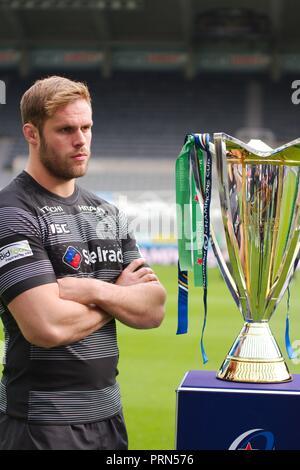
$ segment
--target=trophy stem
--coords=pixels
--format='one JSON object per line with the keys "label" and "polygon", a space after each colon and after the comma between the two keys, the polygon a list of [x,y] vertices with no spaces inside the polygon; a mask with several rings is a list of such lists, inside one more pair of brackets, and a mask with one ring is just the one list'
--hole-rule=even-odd
{"label": "trophy stem", "polygon": [[217,374],[217,378],[224,380],[240,382],[267,383],[273,383],[286,382],[292,380],[290,373],[269,327],[268,322],[246,322]]}

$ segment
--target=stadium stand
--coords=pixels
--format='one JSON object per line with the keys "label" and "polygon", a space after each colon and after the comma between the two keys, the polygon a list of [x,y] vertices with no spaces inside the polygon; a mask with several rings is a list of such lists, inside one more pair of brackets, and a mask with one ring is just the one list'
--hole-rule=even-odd
{"label": "stadium stand", "polygon": [[[114,74],[109,80],[100,77],[97,72],[76,71],[63,74],[87,82],[92,93],[94,114],[92,170],[86,180],[86,185],[94,189],[100,188],[104,191],[173,189],[173,163],[181,147],[186,132],[214,132],[223,131],[235,136],[244,135],[243,131],[250,121],[247,117],[250,107],[247,101],[247,90],[251,90],[253,83],[253,77],[241,74],[235,75],[224,74],[220,76],[205,74],[190,81],[185,80],[180,74],[156,72],[138,73],[123,72]],[[287,77],[276,83],[263,76],[255,76],[256,87],[260,88],[262,114],[258,120],[258,124],[276,137],[276,146],[299,136],[298,121],[298,107],[291,103],[291,80]],[[34,80],[46,75],[43,71],[24,80],[15,74],[6,74],[7,93],[9,97],[5,110],[5,116],[1,128],[1,166],[5,169],[12,169],[17,173],[24,165],[23,159],[27,154],[27,147],[22,135],[19,111],[19,101],[23,92]]]}
{"label": "stadium stand", "polygon": [[[129,158],[174,159],[181,145],[185,134],[192,131],[205,131],[209,132],[224,131],[233,135],[247,123],[245,101],[247,87],[252,77],[236,75],[213,76],[205,75],[189,82],[175,73],[118,73],[109,80],[105,80],[95,73],[78,73],[65,74],[86,81],[89,85],[93,96],[94,122],[93,153],[95,158]],[[261,77],[258,81],[263,91],[263,127],[272,130],[280,143],[297,137],[299,132],[298,125],[298,108],[291,103],[291,80],[286,78],[278,83],[273,83],[269,79]],[[27,150],[21,132],[19,112],[19,100],[23,92],[35,79],[46,74],[41,73],[26,80],[11,75],[7,81],[9,99],[5,109],[5,119],[1,127],[1,135],[12,140],[12,145],[0,154],[9,153],[10,160],[21,155],[26,155]]]}
{"label": "stadium stand", "polygon": [[[88,73],[78,72],[65,75],[87,82],[92,93],[94,116],[93,141],[93,160],[98,160],[100,165],[93,164],[94,174],[88,176],[88,186],[95,188],[95,185],[105,191],[141,189],[148,190],[169,189],[173,188],[173,163],[182,145],[186,132],[203,131],[217,131],[224,130],[232,134],[240,124],[241,108],[243,113],[244,84],[237,79],[226,77],[221,81],[209,76],[188,82],[182,77],[173,73],[120,73],[107,80],[100,77],[98,73]],[[27,147],[21,132],[21,126],[19,112],[19,101],[24,90],[28,88],[33,81],[46,74],[41,73],[24,80],[14,75],[8,76],[6,80],[9,99],[5,111],[5,119],[2,125],[1,135],[11,142],[6,152],[2,152],[2,167],[20,170],[24,164],[19,158],[27,156]],[[233,112],[230,93],[234,88],[236,92],[236,100],[239,104],[238,112]],[[154,162],[148,166],[148,170],[138,168],[140,160]],[[106,163],[114,159],[114,165],[109,169]],[[225,114],[226,116],[227,129],[222,129]],[[121,169],[118,159],[127,163]]]}
{"label": "stadium stand", "polygon": [[[94,113],[93,151],[94,157],[107,158],[129,158],[174,159],[180,148],[185,134],[192,131],[217,131],[224,130],[232,134],[240,125],[240,116],[245,112],[243,108],[244,84],[237,78],[226,77],[222,80],[211,77],[204,77],[189,82],[174,74],[136,73],[132,74],[128,73],[118,74],[109,80],[101,79],[98,74],[89,74],[77,73],[76,78],[86,80],[92,92]],[[6,82],[9,98],[1,131],[2,136],[12,138],[13,145],[7,158],[12,162],[15,157],[26,155],[27,149],[21,131],[19,112],[19,100],[24,90],[37,78],[45,74],[41,73],[26,80],[13,76]],[[231,96],[232,90],[235,90],[235,100],[239,105],[235,112]],[[226,115],[227,129],[223,129],[224,115]]]}

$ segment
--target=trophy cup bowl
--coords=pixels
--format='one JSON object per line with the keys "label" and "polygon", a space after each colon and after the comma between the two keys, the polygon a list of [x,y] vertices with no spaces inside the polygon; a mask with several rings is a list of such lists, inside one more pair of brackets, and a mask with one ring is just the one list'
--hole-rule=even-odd
{"label": "trophy cup bowl", "polygon": [[220,202],[224,229],[228,253],[228,262],[225,262],[212,230],[213,248],[226,283],[244,318],[244,325],[217,374],[218,379],[233,381],[262,383],[285,382],[292,379],[287,366],[269,327],[269,321],[288,286],[295,269],[299,245],[299,212],[300,196],[299,185],[300,163],[300,138],[274,150],[260,151],[228,135],[216,132],[210,145],[216,157]]}

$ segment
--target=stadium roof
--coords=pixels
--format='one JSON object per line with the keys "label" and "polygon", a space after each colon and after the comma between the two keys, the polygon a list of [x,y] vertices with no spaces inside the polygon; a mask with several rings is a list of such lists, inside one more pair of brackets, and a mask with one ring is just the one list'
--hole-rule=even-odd
{"label": "stadium roof", "polygon": [[[62,0],[0,0],[0,14],[1,20],[0,39],[2,47],[34,48],[52,46],[100,46],[137,44],[186,45],[203,41],[203,30],[208,27],[210,13],[215,19],[217,14],[224,14],[224,21],[227,25],[227,32],[234,29],[236,20],[233,9],[237,12],[245,7],[245,2],[241,0],[229,0],[225,1],[215,0],[205,1],[199,0]],[[300,36],[298,32],[298,16],[300,5],[292,0],[255,0],[247,2],[248,8],[258,17],[268,18],[270,25],[271,37],[276,39],[283,47],[298,48],[300,44]],[[247,21],[255,27],[255,16]],[[224,5],[228,11],[228,17],[224,11]],[[239,31],[243,38],[243,28]],[[241,11],[239,20],[243,20]],[[211,41],[217,38],[212,36]]]}

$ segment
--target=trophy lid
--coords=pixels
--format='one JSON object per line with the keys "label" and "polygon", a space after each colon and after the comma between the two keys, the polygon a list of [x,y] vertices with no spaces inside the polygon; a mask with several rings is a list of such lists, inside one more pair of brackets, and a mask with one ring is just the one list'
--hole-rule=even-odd
{"label": "trophy lid", "polygon": [[[213,134],[213,143],[210,147],[211,151],[221,158],[225,157],[232,159],[232,157],[242,160],[247,163],[260,163],[283,164],[300,166],[300,138],[294,140],[274,149],[259,139],[252,139],[247,143],[246,143],[223,132]],[[225,154],[224,152],[223,144],[225,144],[226,152]],[[240,155],[235,151],[239,149]]]}
{"label": "trophy lid", "polygon": [[246,144],[250,147],[256,150],[264,152],[265,151],[273,151],[273,148],[266,144],[266,143],[259,139],[252,139]]}

